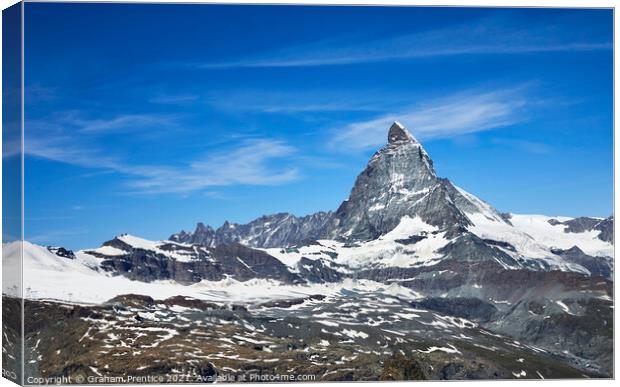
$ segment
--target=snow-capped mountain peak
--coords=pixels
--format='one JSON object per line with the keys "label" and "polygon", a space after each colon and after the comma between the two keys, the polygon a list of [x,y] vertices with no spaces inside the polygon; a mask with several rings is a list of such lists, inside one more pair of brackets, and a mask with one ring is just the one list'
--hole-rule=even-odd
{"label": "snow-capped mountain peak", "polygon": [[417,143],[417,141],[409,131],[399,122],[395,121],[391,126],[388,132],[388,142],[390,143],[409,142],[413,142]]}
{"label": "snow-capped mountain peak", "polygon": [[[372,156],[366,167],[358,176],[349,196],[335,212],[326,212],[300,217],[285,213],[263,216],[247,224],[232,224],[227,222],[217,230],[199,223],[194,233],[178,233],[169,238],[176,241],[214,247],[236,242],[246,246],[265,249],[288,262],[294,254],[279,252],[282,248],[286,249],[307,246],[294,261],[294,267],[305,256],[305,266],[310,265],[307,253],[321,258],[323,264],[362,266],[392,265],[406,267],[437,262],[443,259],[459,259],[466,255],[477,261],[496,260],[505,268],[527,267],[535,270],[549,268],[594,272],[606,276],[608,264],[600,260],[612,255],[611,232],[612,220],[567,219],[538,222],[534,226],[522,221],[520,217],[502,214],[486,202],[436,174],[430,157],[413,135],[400,122],[394,122],[388,130],[387,143]],[[326,240],[327,245],[337,250],[317,256],[315,240]],[[411,220],[430,228],[423,232],[409,227]],[[571,248],[570,241],[582,248],[583,254],[579,257]],[[398,241],[390,237],[398,230]],[[321,268],[323,276],[331,269]],[[338,259],[331,258],[337,252]]]}

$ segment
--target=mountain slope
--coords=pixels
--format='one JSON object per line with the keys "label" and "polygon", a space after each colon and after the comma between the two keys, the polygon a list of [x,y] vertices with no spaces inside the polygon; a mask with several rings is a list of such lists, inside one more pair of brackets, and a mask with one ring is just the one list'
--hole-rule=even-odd
{"label": "mountain slope", "polygon": [[84,251],[85,254],[101,258],[100,267],[104,270],[133,279],[148,282],[158,280],[173,280],[180,283],[187,284],[197,283],[203,280],[218,281],[231,277],[243,281],[255,278],[276,280],[285,283],[298,283],[303,281],[298,275],[288,270],[287,266],[268,254],[236,243],[214,247],[186,244],[170,241],[153,242],[129,235],[122,235],[104,243],[99,249]]}

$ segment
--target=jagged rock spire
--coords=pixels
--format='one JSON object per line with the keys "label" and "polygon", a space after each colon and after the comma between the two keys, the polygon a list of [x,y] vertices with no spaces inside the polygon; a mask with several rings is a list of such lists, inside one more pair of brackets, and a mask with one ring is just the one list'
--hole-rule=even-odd
{"label": "jagged rock spire", "polygon": [[388,143],[412,142],[418,142],[405,127],[399,122],[395,121],[391,126],[388,132]]}
{"label": "jagged rock spire", "polygon": [[170,239],[175,241],[213,246],[242,241],[247,245],[261,247],[284,247],[296,245],[310,239],[372,240],[391,231],[407,216],[412,219],[419,219],[430,225],[457,233],[472,225],[466,213],[484,213],[488,217],[501,219],[500,215],[489,206],[485,207],[479,199],[460,191],[446,179],[437,178],[432,161],[422,145],[399,122],[394,122],[388,129],[388,143],[376,152],[369,161],[366,167],[358,176],[347,200],[342,203],[335,213],[319,213],[300,218],[284,213],[259,218],[248,224],[232,224],[227,222],[216,230],[200,224],[194,233],[175,234]]}

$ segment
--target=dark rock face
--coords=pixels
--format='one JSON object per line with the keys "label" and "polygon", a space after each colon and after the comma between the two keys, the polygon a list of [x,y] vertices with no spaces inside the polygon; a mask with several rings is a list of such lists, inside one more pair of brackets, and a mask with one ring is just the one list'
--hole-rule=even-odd
{"label": "dark rock face", "polygon": [[183,284],[189,284],[199,282],[203,279],[215,281],[220,280],[224,277],[224,272],[221,266],[218,262],[213,262],[207,259],[200,259],[193,262],[181,262],[170,259],[168,256],[145,250],[139,249],[133,249],[125,255],[107,257],[100,263],[101,269],[125,276],[131,279],[146,282],[150,282],[158,280],[174,280]]}
{"label": "dark rock face", "polygon": [[[136,280],[147,282],[158,280],[174,280],[183,284],[189,284],[199,282],[203,280],[217,281],[229,276],[241,281],[256,278],[272,279],[281,281],[285,283],[298,283],[305,282],[297,274],[293,273],[281,262],[267,253],[238,244],[221,245],[214,248],[173,243],[163,243],[158,246],[158,252],[141,248],[135,248],[117,238],[110,241],[105,242],[103,246],[111,246],[127,252],[123,255],[106,256],[92,251],[88,254],[99,256],[102,260],[100,264],[102,269]],[[172,259],[168,253],[183,253],[184,260]]]}
{"label": "dark rock face", "polygon": [[[174,296],[163,300],[163,304],[170,307],[177,306],[194,309],[197,310],[206,311],[219,309],[223,309],[225,306],[211,302],[184,296]],[[232,305],[231,308],[240,309],[244,307],[237,305]]]}
{"label": "dark rock face", "polygon": [[302,257],[297,266],[301,277],[306,279],[311,282],[317,283],[328,282],[337,282],[345,278],[345,275],[337,270],[333,269],[320,259],[314,260]]}
{"label": "dark rock face", "polygon": [[70,259],[75,259],[74,251],[66,249],[62,247],[54,247],[48,246],[47,249],[52,253],[60,257]]}
{"label": "dark rock face", "polygon": [[441,369],[440,374],[440,380],[452,380],[465,379],[465,368],[462,364],[458,363],[449,363]]}
{"label": "dark rock face", "polygon": [[495,246],[501,247],[507,250],[509,250],[515,252],[516,248],[511,244],[507,242],[503,241],[498,241],[490,239],[483,239],[484,242],[490,245]]}
{"label": "dark rock face", "polygon": [[299,298],[269,301],[259,304],[258,307],[269,308],[289,308],[296,305],[300,305],[307,301],[312,300],[324,300],[326,296],[322,295],[311,295],[304,298]]}
{"label": "dark rock face", "polygon": [[512,218],[512,214],[503,212],[499,214],[501,218],[503,218],[506,222],[510,223],[510,219]]}
{"label": "dark rock face", "polygon": [[599,222],[594,228],[601,231],[598,238],[602,240],[610,243],[614,243],[614,218],[615,217],[611,216]]}
{"label": "dark rock face", "polygon": [[401,353],[397,353],[385,361],[380,379],[383,381],[394,381],[417,380],[426,380],[427,378],[424,372],[423,366],[415,359],[406,357]]}
{"label": "dark rock face", "polygon": [[466,233],[458,237],[447,245],[439,250],[446,257],[458,261],[474,262],[484,260],[491,260],[499,262],[509,267],[517,268],[521,265],[507,254],[493,245],[495,243],[489,243],[471,233]]}
{"label": "dark rock face", "polygon": [[199,222],[193,234],[183,231],[181,233],[173,235],[169,239],[177,242],[186,243],[199,244],[207,246],[211,246],[215,245],[216,235],[216,231],[210,226],[206,226],[201,222]]}
{"label": "dark rock face", "polygon": [[405,129],[403,125],[397,122],[394,122],[389,129],[388,134],[388,143],[407,143],[412,141],[416,141],[410,133]]}
{"label": "dark rock face", "polygon": [[374,239],[394,229],[400,222],[404,216],[419,217],[427,223],[441,227],[469,224],[469,220],[456,206],[450,198],[450,194],[456,192],[447,181],[439,179],[436,175],[430,158],[421,145],[403,128],[394,123],[388,136],[388,144],[373,155],[366,168],[357,178],[348,200],[344,201],[335,213],[332,226],[328,232],[329,237],[356,240]]}
{"label": "dark rock face", "polygon": [[533,344],[551,351],[568,351],[578,357],[574,364],[607,373],[612,369],[613,302],[611,298],[613,291],[613,282],[597,276],[589,276],[573,272],[518,269],[507,270],[494,260],[463,261],[445,260],[434,266],[415,268],[388,268],[360,273],[363,277],[388,282],[393,278],[399,284],[424,294],[426,298],[410,302],[414,308],[432,310],[439,313],[475,321],[492,331],[509,335],[522,342]]}
{"label": "dark rock face", "polygon": [[608,373],[612,373],[613,365],[613,301],[587,297],[563,298],[562,302],[569,310],[568,314],[554,302],[542,297],[533,297],[516,305],[494,321],[488,323],[487,326],[497,332],[508,333],[517,339],[547,348],[560,348],[571,353],[585,363],[589,358],[596,362],[595,369]]}
{"label": "dark rock face", "polygon": [[553,249],[552,252],[562,257],[565,261],[577,264],[582,266],[588,270],[592,276],[600,276],[609,279],[611,279],[613,272],[613,268],[608,258],[591,256],[586,254],[575,245],[571,248],[566,250],[558,249]]}
{"label": "dark rock face", "polygon": [[561,223],[566,225],[565,232],[570,233],[570,232],[575,233],[580,233],[594,229],[601,221],[597,219],[586,217],[580,217]]}
{"label": "dark rock face", "polygon": [[109,300],[104,304],[109,305],[119,305],[124,307],[147,308],[152,307],[155,303],[154,299],[150,296],[134,294],[126,294],[117,296]]}
{"label": "dark rock face", "polygon": [[247,224],[242,225],[226,222],[216,230],[199,222],[193,234],[183,231],[170,237],[174,241],[184,243],[198,244],[213,247],[221,244],[242,243],[251,247],[289,247],[310,239],[318,239],[324,232],[325,228],[332,216],[332,212],[320,212],[306,216],[299,217],[286,213],[281,213],[268,216],[262,216]]}
{"label": "dark rock face", "polygon": [[425,239],[427,239],[427,235],[413,235],[403,239],[396,239],[395,242],[405,245],[415,244],[416,243]]}
{"label": "dark rock face", "polygon": [[3,294],[2,301],[2,331],[3,335],[2,344],[2,356],[3,376],[17,384],[22,383],[22,373],[24,340],[23,327],[24,319],[22,318],[24,310],[21,298],[8,297]]}
{"label": "dark rock face", "polygon": [[237,279],[243,281],[254,278],[266,278],[278,280],[287,283],[299,283],[304,282],[298,275],[291,273],[284,264],[272,256],[262,251],[257,250],[238,244],[232,244],[228,245],[221,245],[211,249],[212,255],[222,266],[224,272],[232,275]]}
{"label": "dark rock face", "polygon": [[581,233],[594,230],[600,231],[600,234],[596,237],[606,242],[613,243],[614,231],[614,218],[613,215],[604,219],[599,219],[587,217],[580,217],[563,222],[558,221],[557,219],[552,219],[548,222],[553,225],[558,225],[562,224],[568,226],[563,230],[567,233]]}
{"label": "dark rock face", "polygon": [[454,297],[456,298],[428,298],[411,303],[413,307],[419,307],[458,317],[462,317],[474,321],[489,321],[498,313],[498,309],[493,305],[476,298]]}

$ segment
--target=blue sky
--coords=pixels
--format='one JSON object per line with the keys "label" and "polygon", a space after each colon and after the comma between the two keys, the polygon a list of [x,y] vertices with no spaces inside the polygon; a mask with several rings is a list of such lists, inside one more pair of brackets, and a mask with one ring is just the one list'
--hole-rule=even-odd
{"label": "blue sky", "polygon": [[224,220],[246,222],[265,213],[290,212],[299,215],[336,208],[348,195],[355,178],[375,150],[384,145],[387,129],[395,118],[405,124],[429,151],[438,173],[506,212],[577,216],[608,216],[613,211],[612,11],[589,10],[330,7],[86,4],[25,4],[26,105],[26,240],[75,248],[91,247],[124,232],[160,240],[181,229],[192,229],[198,220],[218,227]]}

